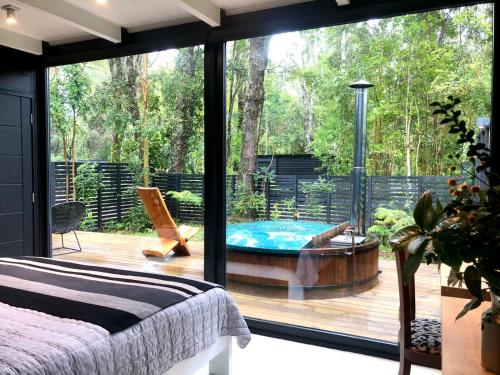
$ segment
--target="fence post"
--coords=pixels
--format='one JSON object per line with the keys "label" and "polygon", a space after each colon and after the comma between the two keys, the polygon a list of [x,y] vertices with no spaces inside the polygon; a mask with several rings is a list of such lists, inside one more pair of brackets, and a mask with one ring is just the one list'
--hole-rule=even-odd
{"label": "fence post", "polygon": [[50,194],[50,200],[49,204],[51,208],[55,203],[56,199],[56,191],[55,172],[55,162],[51,162],[50,164],[49,173],[50,181],[49,185],[51,189]]}
{"label": "fence post", "polygon": [[205,201],[204,196],[205,198],[205,184],[204,182],[205,178],[204,174],[201,174],[201,188],[202,206],[202,213],[203,215],[201,219],[201,223],[200,224],[204,225],[204,221]]}
{"label": "fence post", "polygon": [[[176,177],[176,191],[179,192],[181,191],[181,182],[182,176],[181,174],[177,174]],[[180,219],[181,215],[181,202],[180,204],[177,200],[176,203],[176,218]]]}
{"label": "fence post", "polygon": [[367,221],[367,230],[372,224],[372,176],[366,176],[367,181],[366,186],[367,187],[366,192],[366,208],[365,206]]}
{"label": "fence post", "polygon": [[266,180],[265,185],[266,204],[267,215],[267,219],[270,220],[271,203],[270,200],[270,182],[267,178]]}
{"label": "fence post", "polygon": [[121,183],[122,185],[121,178],[121,168],[122,164],[121,163],[117,163],[117,220],[120,222],[122,218],[122,195],[121,197],[122,192]]}
{"label": "fence post", "polygon": [[298,213],[298,177],[297,175],[293,176],[295,177],[295,212]]}
{"label": "fence post", "polygon": [[[331,222],[331,205],[332,191],[328,192],[327,203],[327,223],[330,224]],[[330,181],[332,181],[331,177],[327,176],[327,180]]]}
{"label": "fence post", "polygon": [[[102,231],[102,188],[103,187],[99,186],[97,194],[97,221],[98,231]],[[99,163],[97,169],[97,171],[100,176],[101,179],[102,177],[102,172],[101,163]]]}
{"label": "fence post", "polygon": [[165,202],[167,201],[167,197],[168,185],[168,179],[170,175],[169,174],[165,172],[165,187],[163,191],[166,193],[164,193],[165,195]]}

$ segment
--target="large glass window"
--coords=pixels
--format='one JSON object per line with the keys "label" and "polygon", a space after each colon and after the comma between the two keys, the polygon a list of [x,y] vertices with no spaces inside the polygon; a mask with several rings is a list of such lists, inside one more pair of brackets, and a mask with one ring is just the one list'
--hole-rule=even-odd
{"label": "large glass window", "polygon": [[[181,49],[50,68],[51,175],[52,183],[51,202],[53,206],[53,256],[59,259],[75,260],[99,264],[133,267],[140,270],[159,270],[173,274],[203,279],[203,177],[204,171],[203,46],[196,46]],[[157,187],[166,203],[166,211],[153,195],[147,201],[159,214],[153,223],[137,191],[137,187]],[[144,256],[143,250],[158,251],[166,256]],[[189,252],[192,256],[173,256],[176,252],[182,255]],[[78,207],[83,205],[85,213],[80,215]]]}
{"label": "large glass window", "polygon": [[[444,100],[449,95],[460,96],[469,127],[474,128],[478,119],[491,116],[492,9],[491,5],[481,5],[256,38],[227,43],[227,288],[246,316],[393,342],[397,342],[399,298],[395,260],[388,242],[392,233],[413,222],[411,212],[420,194],[427,189],[437,192],[443,202],[451,199],[445,182],[449,176],[459,172],[450,170],[452,162],[447,156],[456,149],[446,126],[439,126],[429,107],[430,102]],[[357,186],[353,177],[356,115],[355,110],[356,90],[349,85],[362,78],[375,85],[367,90],[366,178]],[[419,317],[440,318],[438,266],[420,267],[417,276],[417,309]],[[353,184],[363,191],[353,199],[365,202],[366,221],[363,236],[353,249],[351,239],[340,233],[346,228],[342,224],[351,220]]]}

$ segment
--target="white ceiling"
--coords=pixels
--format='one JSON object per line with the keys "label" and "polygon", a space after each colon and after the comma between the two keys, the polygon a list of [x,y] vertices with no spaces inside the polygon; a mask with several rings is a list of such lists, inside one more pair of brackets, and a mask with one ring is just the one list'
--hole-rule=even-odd
{"label": "white ceiling", "polygon": [[[185,8],[178,5],[183,2],[196,6],[202,4],[223,9],[228,15],[293,4],[312,0],[171,0],[107,0],[107,4],[101,5],[94,0],[61,0],[89,13],[91,18],[96,16],[108,22],[108,27],[119,26],[133,32],[196,21],[195,12],[190,12]],[[16,13],[17,25],[6,25],[6,12],[1,11],[0,18],[0,43],[15,48],[12,44],[11,37],[20,34],[20,39],[25,39],[26,35],[30,41],[44,41],[54,45],[96,38],[98,34],[90,32],[84,27],[79,27],[74,23],[40,10],[36,8],[36,5],[57,0],[35,0],[35,8],[24,4],[29,0],[0,0],[0,6],[11,4],[17,6],[22,9]],[[10,45],[6,42],[8,38]],[[88,17],[84,19],[88,22]]]}
{"label": "white ceiling", "polygon": [[[33,10],[29,8],[21,8],[20,12],[16,12],[16,17],[19,22],[15,25],[6,25],[6,13],[1,10],[0,17],[0,28],[12,31],[51,43],[60,40],[74,40],[80,37],[87,37],[86,33],[82,33],[82,31],[71,27],[53,17]],[[0,7],[9,4],[13,4],[13,2],[9,0],[0,0]],[[87,36],[91,38],[93,36]]]}

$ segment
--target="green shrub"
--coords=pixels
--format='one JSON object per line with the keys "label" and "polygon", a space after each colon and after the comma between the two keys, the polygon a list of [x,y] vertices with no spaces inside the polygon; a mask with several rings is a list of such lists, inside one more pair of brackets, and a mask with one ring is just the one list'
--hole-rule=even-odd
{"label": "green shrub", "polygon": [[306,219],[311,219],[318,218],[321,214],[325,206],[322,203],[325,195],[334,191],[334,184],[331,182],[321,177],[320,176],[316,182],[302,182],[300,185],[300,189],[306,196]]}
{"label": "green shrub", "polygon": [[191,192],[187,190],[185,190],[180,192],[174,191],[169,191],[165,194],[170,197],[177,201],[179,203],[192,204],[190,205],[201,206],[203,203],[203,198],[197,194]]}
{"label": "green shrub", "polygon": [[278,203],[274,203],[272,208],[271,215],[271,219],[274,220],[279,220],[281,216],[281,214]]}
{"label": "green shrub", "polygon": [[[98,166],[96,163],[83,163],[78,167],[76,176],[75,177],[76,192],[77,200],[83,202],[88,207],[97,200],[99,190],[102,186],[102,179],[100,174],[97,170]],[[86,209],[86,215],[80,225],[80,229],[84,231],[92,231],[96,229],[96,219],[94,218],[91,209]]]}
{"label": "green shrub", "polygon": [[264,218],[266,215],[266,208],[267,204],[266,195],[264,192],[250,192],[247,188],[244,183],[238,183],[236,187],[235,199],[234,199],[232,212],[233,216],[240,218],[251,218],[255,214],[259,218]]}
{"label": "green shrub", "polygon": [[378,207],[375,212],[374,216],[375,220],[373,225],[367,229],[367,233],[376,234],[381,240],[382,247],[387,250],[391,248],[389,242],[392,235],[401,229],[409,225],[414,225],[414,220],[412,214],[403,210],[384,207]]}
{"label": "green shrub", "polygon": [[119,231],[123,231],[137,233],[144,233],[149,231],[153,229],[152,223],[144,208],[142,204],[139,204],[129,209],[129,211],[123,216],[121,221],[111,221],[106,224],[105,231],[111,231],[109,232]]}

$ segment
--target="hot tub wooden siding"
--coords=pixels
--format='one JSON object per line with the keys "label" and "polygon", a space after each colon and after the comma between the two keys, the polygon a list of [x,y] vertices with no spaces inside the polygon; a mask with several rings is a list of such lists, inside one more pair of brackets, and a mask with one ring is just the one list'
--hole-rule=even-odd
{"label": "hot tub wooden siding", "polygon": [[351,248],[322,248],[302,249],[298,254],[285,254],[259,253],[243,250],[228,249],[227,256],[227,280],[233,286],[243,288],[250,293],[253,285],[259,289],[269,289],[264,293],[276,296],[281,294],[285,297],[290,296],[289,289],[301,289],[306,298],[325,298],[340,297],[359,293],[373,288],[378,283],[379,265],[379,240],[374,240],[365,244],[356,246],[356,250],[353,254]]}

